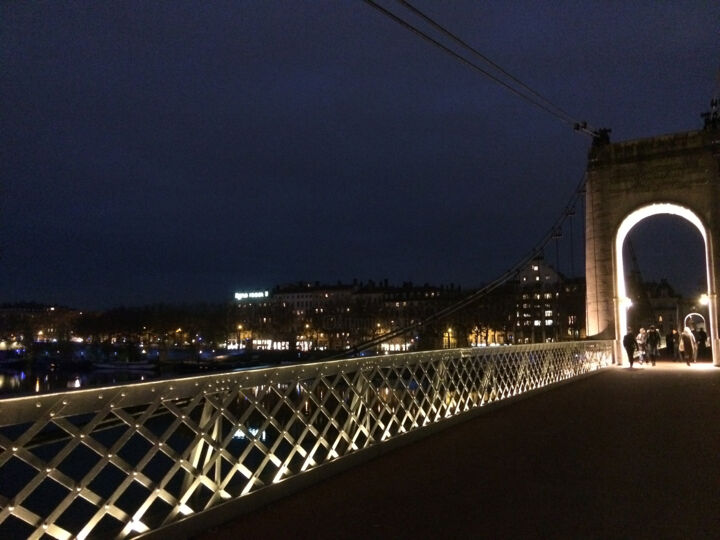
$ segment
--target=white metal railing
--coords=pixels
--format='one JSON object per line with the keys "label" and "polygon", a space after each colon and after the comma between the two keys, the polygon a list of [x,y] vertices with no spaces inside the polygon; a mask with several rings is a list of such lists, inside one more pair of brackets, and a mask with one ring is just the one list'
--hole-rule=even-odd
{"label": "white metal railing", "polygon": [[259,369],[0,400],[0,538],[124,537],[155,530],[230,501],[275,489],[273,485],[412,431],[464,413],[487,404],[596,370],[612,363],[612,341],[582,342],[445,350]]}

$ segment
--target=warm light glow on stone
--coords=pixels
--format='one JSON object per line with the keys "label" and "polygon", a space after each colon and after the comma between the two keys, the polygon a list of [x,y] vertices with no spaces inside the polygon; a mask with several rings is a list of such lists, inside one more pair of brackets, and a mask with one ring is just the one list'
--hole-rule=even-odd
{"label": "warm light glow on stone", "polygon": [[[707,234],[703,224],[695,213],[684,207],[669,203],[658,203],[643,207],[633,212],[624,219],[617,232],[615,243],[616,267],[616,290],[619,301],[616,315],[618,319],[617,327],[619,336],[623,336],[627,328],[627,309],[629,305],[625,302],[627,295],[623,255],[623,247],[625,239],[634,226],[646,218],[657,215],[673,215],[681,217],[693,224],[698,230],[703,238],[706,256],[706,275],[710,276],[709,263],[707,258],[708,248]],[[714,327],[715,321],[710,320],[710,324]]]}

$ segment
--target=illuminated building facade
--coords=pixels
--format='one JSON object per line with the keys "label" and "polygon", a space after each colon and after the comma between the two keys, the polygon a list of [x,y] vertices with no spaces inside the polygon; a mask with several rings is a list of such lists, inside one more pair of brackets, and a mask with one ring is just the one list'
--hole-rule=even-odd
{"label": "illuminated building facade", "polygon": [[540,258],[536,258],[524,269],[520,271],[513,285],[516,291],[516,302],[512,326],[513,335],[510,341],[518,344],[580,339],[585,337],[584,323],[585,305],[585,284],[583,279],[570,279],[563,276]]}
{"label": "illuminated building facade", "polygon": [[584,279],[566,279],[541,259],[536,259],[513,280],[477,302],[442,319],[415,327],[418,322],[430,320],[435,314],[465,298],[471,293],[455,286],[414,285],[410,282],[392,286],[386,281],[328,285],[317,282],[305,282],[275,287],[269,295],[253,300],[245,298],[237,304],[237,333],[234,337],[239,347],[294,349],[302,351],[343,351],[402,328],[413,328],[377,346],[375,352],[394,352],[475,346],[485,346],[581,339],[584,335]]}
{"label": "illuminated building facade", "polygon": [[[333,351],[345,350],[394,330],[406,327],[426,318],[460,298],[461,290],[455,287],[416,286],[410,283],[392,287],[385,279],[381,282],[369,281],[330,285],[313,282],[307,282],[276,286],[268,296],[252,301],[249,297],[237,302],[238,316],[237,333],[231,337],[240,347],[252,344],[256,348],[270,340],[287,343],[289,349]],[[432,325],[423,331],[397,337],[379,346],[378,351],[400,351],[439,348],[443,345],[442,333]]]}

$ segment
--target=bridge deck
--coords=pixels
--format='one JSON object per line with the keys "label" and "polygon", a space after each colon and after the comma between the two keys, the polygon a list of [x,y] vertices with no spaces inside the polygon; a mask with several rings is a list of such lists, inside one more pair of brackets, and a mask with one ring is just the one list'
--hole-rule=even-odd
{"label": "bridge deck", "polygon": [[469,535],[473,537],[700,538],[720,536],[720,422],[720,370],[707,364],[685,365],[661,362],[655,368],[616,368],[514,403],[413,444],[394,451],[209,532],[203,538],[211,539],[262,535],[267,538],[449,538]]}

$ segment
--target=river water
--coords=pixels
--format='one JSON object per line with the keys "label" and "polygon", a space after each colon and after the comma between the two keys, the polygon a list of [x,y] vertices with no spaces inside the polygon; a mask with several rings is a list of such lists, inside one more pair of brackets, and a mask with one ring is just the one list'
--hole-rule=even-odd
{"label": "river water", "polygon": [[61,391],[82,388],[95,387],[144,381],[153,379],[177,377],[181,374],[172,367],[152,370],[102,370],[94,369],[50,368],[27,365],[0,368],[0,398],[13,396]]}
{"label": "river water", "polygon": [[26,361],[17,364],[0,366],[0,399],[14,396],[64,391],[83,388],[97,387],[151,380],[174,378],[199,374],[241,370],[304,361],[297,355],[260,354],[256,353],[241,362],[210,364],[190,363],[157,365],[154,369],[125,368],[101,369],[86,364],[82,366],[70,363],[54,365],[42,362]]}

